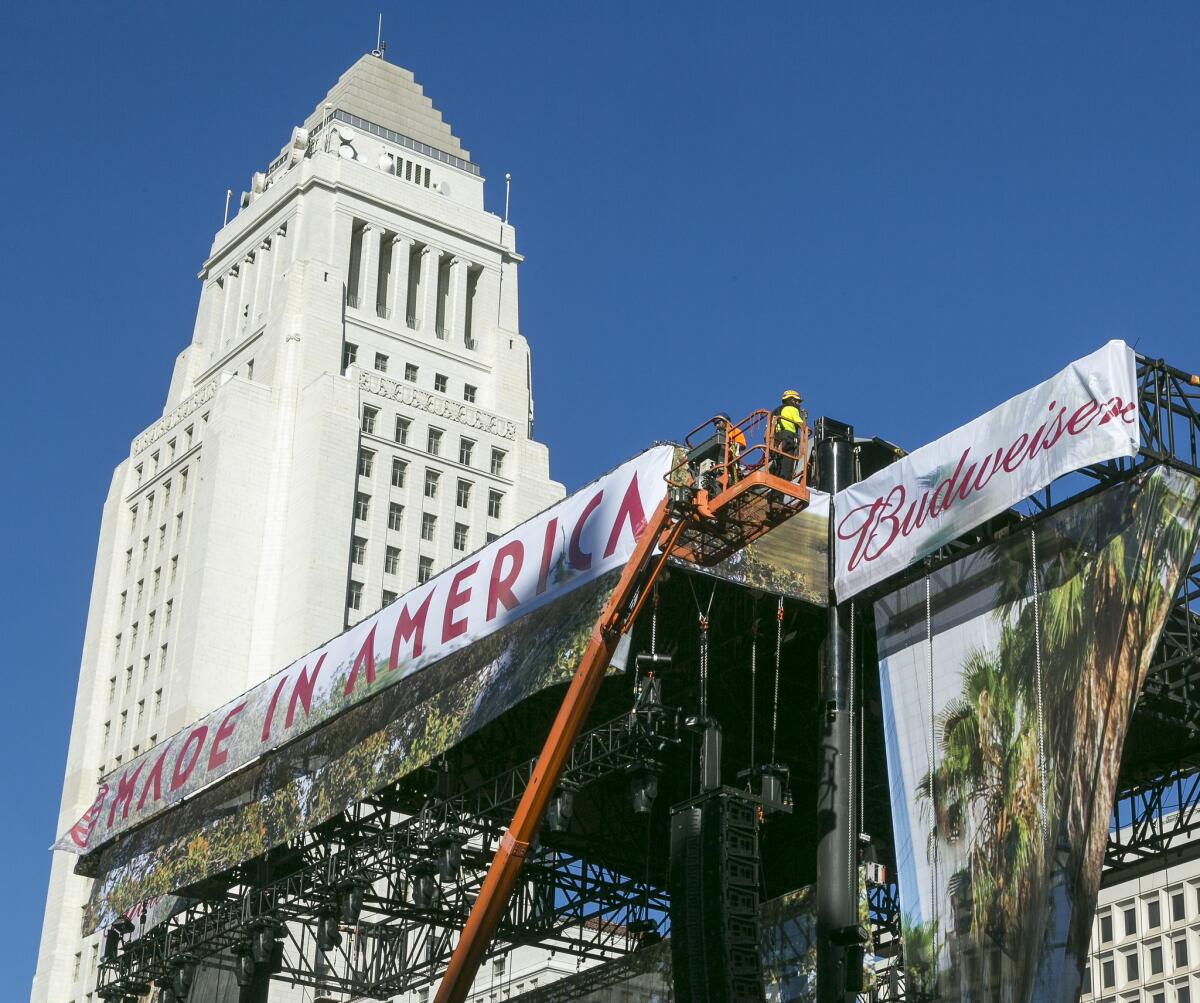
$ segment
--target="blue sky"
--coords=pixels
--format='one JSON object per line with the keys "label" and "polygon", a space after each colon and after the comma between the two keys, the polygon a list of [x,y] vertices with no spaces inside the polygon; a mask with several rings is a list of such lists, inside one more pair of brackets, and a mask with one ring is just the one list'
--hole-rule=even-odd
{"label": "blue sky", "polygon": [[[502,209],[504,172],[513,173],[512,217],[523,254],[521,324],[533,347],[538,437],[550,445],[553,473],[573,488],[655,439],[678,436],[717,408],[741,414],[795,385],[811,408],[915,448],[1115,337],[1186,368],[1199,368],[1200,7],[1182,4],[895,5],[647,3],[400,4],[383,2],[388,58],[412,69],[487,176],[489,208]],[[373,46],[376,4],[26,5],[7,11],[0,73],[7,115],[0,221],[4,338],[1,525],[7,526],[2,622],[10,669],[0,728],[8,804],[0,844],[8,872],[0,931],[0,998],[24,998],[34,965],[102,497],[129,440],[160,413],[174,357],[190,338],[198,287],[195,276],[221,218],[225,188],[242,191],[351,61]]]}

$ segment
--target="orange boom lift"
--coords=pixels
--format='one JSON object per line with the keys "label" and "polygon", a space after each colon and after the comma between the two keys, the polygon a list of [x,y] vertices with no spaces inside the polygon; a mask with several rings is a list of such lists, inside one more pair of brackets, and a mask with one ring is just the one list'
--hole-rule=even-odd
{"label": "orange boom lift", "polygon": [[[667,475],[668,492],[638,536],[635,549],[597,621],[512,820],[498,848],[438,990],[435,1003],[461,1003],[467,995],[504,912],[528,850],[537,833],[568,756],[590,710],[620,637],[631,627],[654,584],[670,557],[705,566],[715,565],[805,508],[809,499],[806,470],[807,432],[803,431],[795,454],[786,453],[776,445],[770,411],[759,409],[736,425],[718,416],[695,428],[685,439],[687,456]],[[733,429],[739,430],[747,445],[743,448]],[[793,477],[778,476],[784,470],[795,470]]]}

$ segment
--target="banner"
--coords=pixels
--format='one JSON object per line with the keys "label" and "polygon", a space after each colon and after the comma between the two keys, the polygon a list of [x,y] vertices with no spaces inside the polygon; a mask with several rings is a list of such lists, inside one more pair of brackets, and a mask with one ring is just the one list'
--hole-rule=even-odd
{"label": "banner", "polygon": [[974,999],[993,986],[1012,1002],[1077,999],[1088,947],[1122,748],[1130,717],[1177,589],[1200,542],[1200,479],[1160,466],[1089,497],[878,601],[874,606],[908,990],[948,1001]]}
{"label": "banner", "polygon": [[408,677],[403,685],[389,686],[301,734],[298,738],[81,859],[77,872],[96,878],[84,917],[85,933],[104,926],[148,897],[187,893],[191,887],[297,837],[413,773],[532,696],[573,676],[601,609],[608,600],[621,570],[615,569]]}
{"label": "banner", "polygon": [[55,847],[88,853],[162,812],[378,692],[467,647],[628,561],[637,536],[667,491],[664,478],[672,465],[673,447],[661,446],[648,450],[511,531],[240,696],[197,721],[104,778],[105,789],[85,817]]}
{"label": "banner", "polygon": [[1137,454],[1140,442],[1134,353],[1123,342],[1113,341],[1039,385],[835,495],[835,592],[841,602],[927,555],[1066,473],[1105,460]]}

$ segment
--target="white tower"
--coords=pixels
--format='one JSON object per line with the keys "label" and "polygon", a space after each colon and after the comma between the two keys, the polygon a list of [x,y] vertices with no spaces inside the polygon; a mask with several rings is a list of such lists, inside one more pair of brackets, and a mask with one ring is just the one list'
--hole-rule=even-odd
{"label": "white tower", "polygon": [[[129,456],[116,469],[105,501],[59,819],[61,832],[92,803],[98,775],[225,701],[510,527],[562,497],[563,486],[549,479],[547,449],[532,440],[531,355],[518,326],[515,230],[485,208],[479,170],[409,72],[368,54],[349,69],[265,171],[254,176],[240,212],[220,230],[200,271],[202,290],[192,342],[177,358],[163,416],[132,441]],[[80,919],[91,882],[73,875],[74,857],[55,853],[32,997],[38,1003],[82,1003],[93,1000],[99,941],[80,936]]]}

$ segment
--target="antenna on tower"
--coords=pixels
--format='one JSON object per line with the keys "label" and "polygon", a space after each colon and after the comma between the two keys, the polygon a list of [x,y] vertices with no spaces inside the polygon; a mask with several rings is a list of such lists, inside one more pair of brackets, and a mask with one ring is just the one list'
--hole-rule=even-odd
{"label": "antenna on tower", "polygon": [[225,198],[224,221],[224,225],[228,223],[230,202],[232,193],[231,189],[227,189]]}
{"label": "antenna on tower", "polygon": [[505,173],[505,199],[504,224],[508,224],[509,218],[510,188],[511,190],[511,173]]}
{"label": "antenna on tower", "polygon": [[378,16],[377,27],[377,40],[375,49],[372,51],[372,55],[376,57],[382,58],[386,49],[386,42],[382,40],[382,13],[380,12]]}

